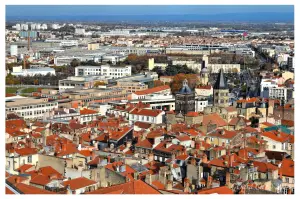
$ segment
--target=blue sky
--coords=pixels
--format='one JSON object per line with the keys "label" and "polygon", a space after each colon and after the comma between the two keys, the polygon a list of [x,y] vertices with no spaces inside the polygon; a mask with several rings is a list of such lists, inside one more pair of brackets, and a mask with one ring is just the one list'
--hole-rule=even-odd
{"label": "blue sky", "polygon": [[44,5],[6,5],[6,16],[42,16],[65,15],[73,16],[94,15],[162,15],[162,14],[166,15],[199,14],[214,14],[237,13],[294,13],[294,7],[286,5],[252,5],[248,6],[242,5],[217,5],[205,6],[207,5],[185,6],[181,5],[175,6],[164,5],[154,6],[155,5],[147,6],[138,6],[128,5],[124,6],[118,5],[119,6],[99,5],[96,6],[92,5],[85,5],[87,6],[79,5],[65,5],[67,6],[59,5],[52,5],[48,6]]}

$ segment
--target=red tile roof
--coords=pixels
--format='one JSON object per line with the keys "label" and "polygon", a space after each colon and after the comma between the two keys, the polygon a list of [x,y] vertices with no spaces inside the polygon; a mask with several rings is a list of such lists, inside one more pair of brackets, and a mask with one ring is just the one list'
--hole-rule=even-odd
{"label": "red tile roof", "polygon": [[264,122],[260,124],[270,127],[273,126],[276,126],[273,124],[268,122]]}
{"label": "red tile roof", "polygon": [[25,172],[29,169],[33,167],[33,165],[29,164],[25,164],[21,166],[17,169],[15,169],[21,173],[24,173]]}
{"label": "red tile roof", "polygon": [[63,186],[65,186],[69,185],[71,190],[75,190],[89,186],[95,184],[97,184],[97,182],[93,180],[90,180],[84,177],[81,177],[77,178],[69,180],[62,182]]}
{"label": "red tile roof", "polygon": [[40,189],[36,187],[28,185],[21,183],[19,183],[15,185],[17,189],[18,189],[25,194],[55,194],[55,192],[51,192],[43,189]]}
{"label": "red tile roof", "polygon": [[278,168],[278,167],[270,163],[264,162],[253,161],[254,167],[257,167],[257,170],[260,172],[265,173],[269,171],[270,170],[277,170]]}
{"label": "red tile roof", "polygon": [[136,171],[128,165],[127,165],[122,162],[114,162],[110,164],[108,164],[107,163],[106,168],[112,171],[116,171],[118,166],[119,168],[119,170],[121,166],[124,165],[125,165],[125,170],[124,172],[120,172],[120,170],[119,171],[120,174],[126,177],[126,176],[133,180],[133,175]]}
{"label": "red tile roof", "polygon": [[165,189],[164,183],[163,185],[159,180],[155,180],[153,181],[152,182],[152,186],[153,186],[157,189],[161,189],[159,190],[164,189]]}
{"label": "red tile roof", "polygon": [[250,103],[259,102],[259,98],[254,98],[256,97],[253,98],[243,99],[235,101],[238,103]]}
{"label": "red tile roof", "polygon": [[269,131],[263,132],[262,131],[261,136],[264,136],[275,141],[283,143],[284,142],[294,143],[294,136],[290,134],[282,133],[284,132],[280,132],[273,130],[275,131]]}
{"label": "red tile roof", "polygon": [[238,110],[234,107],[232,106],[231,106],[224,108],[227,112],[234,112]]}
{"label": "red tile roof", "polygon": [[290,120],[286,120],[282,119],[281,121],[281,125],[283,125],[289,127],[293,127],[294,125],[294,121]]}
{"label": "red tile roof", "polygon": [[211,87],[213,86],[209,85],[202,86],[199,85],[195,88],[200,89],[210,90],[213,88]]}
{"label": "red tile roof", "polygon": [[176,145],[171,143],[169,147],[167,149],[166,147],[167,141],[163,141],[154,148],[156,150],[168,153],[177,152],[183,152],[185,151],[185,147],[181,145]]}
{"label": "red tile roof", "polygon": [[140,95],[146,95],[158,92],[165,90],[170,89],[170,86],[168,85],[163,85],[165,86],[160,86],[144,90],[140,91],[137,91],[133,94]]}
{"label": "red tile roof", "polygon": [[130,112],[130,114],[137,115],[147,116],[156,117],[161,113],[162,113],[162,110],[154,109],[139,109],[138,108],[134,109],[134,110]]}
{"label": "red tile roof", "polygon": [[281,166],[279,170],[280,175],[290,177],[294,177],[294,161],[289,159],[283,159]]}
{"label": "red tile roof", "polygon": [[49,179],[49,177],[42,175],[37,175],[32,179],[31,179],[30,183],[36,184],[39,185],[45,186],[50,182],[52,181]]}
{"label": "red tile roof", "polygon": [[217,124],[218,127],[226,126],[227,124],[225,120],[220,117],[217,113],[215,113],[211,114],[205,115],[204,114],[203,119],[202,125],[205,126],[209,124],[209,123],[216,124]]}
{"label": "red tile roof", "polygon": [[216,131],[209,134],[207,135],[210,137],[217,137],[225,139],[231,139],[235,137],[238,133],[237,131],[231,131],[224,129],[220,129],[216,130]]}
{"label": "red tile roof", "polygon": [[151,127],[151,124],[150,123],[140,122],[138,121],[134,123],[134,125],[142,129],[147,129]]}
{"label": "red tile roof", "polygon": [[166,130],[164,129],[155,129],[157,130],[152,130],[151,132],[147,134],[147,138],[149,139],[153,139],[154,138],[163,136],[166,132]]}
{"label": "red tile roof", "polygon": [[15,175],[8,177],[6,180],[12,184],[16,185],[14,184],[16,184],[24,181],[28,179],[27,178]]}
{"label": "red tile roof", "polygon": [[109,138],[110,139],[114,140],[118,140],[122,138],[124,136],[133,129],[131,128],[133,127],[124,126],[126,127],[123,127],[119,129],[117,130],[119,131],[115,131],[111,132],[111,134]]}
{"label": "red tile roof", "polygon": [[140,147],[152,149],[153,144],[147,139],[144,140],[140,141],[138,141],[138,143],[134,146],[139,147]]}
{"label": "red tile roof", "polygon": [[190,136],[198,136],[204,134],[202,132],[194,129],[186,129],[182,131]]}
{"label": "red tile roof", "polygon": [[6,187],[5,188],[5,194],[14,194],[11,190]]}
{"label": "red tile roof", "polygon": [[196,112],[191,111],[187,113],[186,116],[189,117],[196,117],[200,115]]}
{"label": "red tile roof", "polygon": [[180,160],[184,160],[188,159],[189,155],[178,155],[180,156],[176,156],[175,159]]}
{"label": "red tile roof", "polygon": [[89,109],[83,108],[85,109],[80,110],[80,115],[84,115],[93,114],[99,113],[97,111]]}
{"label": "red tile roof", "polygon": [[85,194],[160,194],[160,192],[146,183],[141,180],[136,180],[128,182],[122,184],[110,186],[111,187],[102,188]]}
{"label": "red tile roof", "polygon": [[188,136],[186,135],[182,135],[180,136],[176,136],[176,137],[180,142],[187,141],[191,140],[192,139]]}
{"label": "red tile roof", "polygon": [[36,152],[38,152],[36,148],[30,148],[26,147],[26,148],[15,149],[15,152],[21,156],[36,154],[38,153]]}
{"label": "red tile roof", "polygon": [[227,187],[225,186],[223,186],[221,187],[207,189],[204,189],[197,192],[199,194],[233,194],[233,191]]}

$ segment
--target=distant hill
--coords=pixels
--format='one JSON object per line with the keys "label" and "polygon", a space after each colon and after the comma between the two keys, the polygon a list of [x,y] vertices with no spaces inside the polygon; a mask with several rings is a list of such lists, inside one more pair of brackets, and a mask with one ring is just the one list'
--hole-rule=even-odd
{"label": "distant hill", "polygon": [[202,15],[198,14],[182,15],[91,15],[79,16],[81,15],[67,16],[63,15],[57,16],[6,16],[6,21],[24,20],[36,21],[40,20],[47,21],[102,21],[109,22],[132,21],[148,21],[152,22],[157,21],[186,22],[190,21],[192,22],[196,21],[215,22],[277,22],[285,22],[294,23],[294,13],[274,13],[266,12],[264,13],[232,13],[222,14]]}

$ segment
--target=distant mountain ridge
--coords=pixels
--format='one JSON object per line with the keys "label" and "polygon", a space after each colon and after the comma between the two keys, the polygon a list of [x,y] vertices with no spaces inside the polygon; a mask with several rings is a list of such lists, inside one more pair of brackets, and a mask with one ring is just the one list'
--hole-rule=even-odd
{"label": "distant mountain ridge", "polygon": [[268,12],[259,13],[237,13],[215,14],[209,15],[207,14],[203,15],[199,14],[177,15],[115,15],[77,15],[69,16],[65,15],[55,16],[6,16],[6,21],[19,20],[24,20],[36,21],[40,20],[47,21],[104,21],[108,22],[125,21],[170,21],[174,22],[178,21],[185,22],[192,21],[190,22],[201,21],[208,21],[215,22],[219,21],[242,22],[289,22],[294,23],[294,13],[282,13],[276,12],[272,13]]}

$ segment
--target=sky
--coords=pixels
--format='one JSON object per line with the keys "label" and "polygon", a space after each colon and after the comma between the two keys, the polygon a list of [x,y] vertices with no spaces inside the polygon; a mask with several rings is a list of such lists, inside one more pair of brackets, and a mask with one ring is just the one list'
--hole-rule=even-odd
{"label": "sky", "polygon": [[85,5],[87,6],[79,5],[47,5],[6,5],[6,16],[49,16],[58,15],[73,16],[102,15],[181,15],[188,14],[207,15],[211,15],[231,13],[294,13],[294,7],[286,5],[252,5],[248,6],[242,5],[210,5],[212,6],[207,5],[185,6],[181,5],[175,6],[165,5],[167,6],[162,5],[154,6],[156,5],[141,6],[125,5],[123,6],[119,5],[115,6],[103,5]]}

